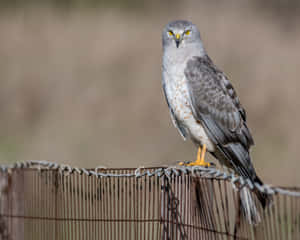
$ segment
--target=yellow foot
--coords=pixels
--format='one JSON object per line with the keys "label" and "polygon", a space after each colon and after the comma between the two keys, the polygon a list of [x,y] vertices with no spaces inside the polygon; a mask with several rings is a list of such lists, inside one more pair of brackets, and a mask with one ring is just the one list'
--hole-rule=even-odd
{"label": "yellow foot", "polygon": [[206,163],[204,159],[206,151],[206,146],[204,143],[202,151],[199,145],[197,156],[197,160],[194,162],[188,163],[180,162],[179,165],[192,166],[200,166],[209,167],[211,164],[207,162]]}
{"label": "yellow foot", "polygon": [[201,161],[194,161],[196,162],[192,162],[185,165],[188,166],[198,166],[209,167],[211,164],[209,162]]}

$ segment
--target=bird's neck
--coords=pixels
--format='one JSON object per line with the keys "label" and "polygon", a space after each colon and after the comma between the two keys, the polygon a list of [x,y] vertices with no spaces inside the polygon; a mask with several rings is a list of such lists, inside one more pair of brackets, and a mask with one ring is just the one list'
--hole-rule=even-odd
{"label": "bird's neck", "polygon": [[183,45],[178,47],[180,48],[176,48],[176,46],[169,46],[164,49],[163,60],[163,64],[184,64],[188,61],[187,60],[195,56],[198,57],[204,57],[206,54],[205,50],[201,44],[201,46],[191,44],[187,45]]}

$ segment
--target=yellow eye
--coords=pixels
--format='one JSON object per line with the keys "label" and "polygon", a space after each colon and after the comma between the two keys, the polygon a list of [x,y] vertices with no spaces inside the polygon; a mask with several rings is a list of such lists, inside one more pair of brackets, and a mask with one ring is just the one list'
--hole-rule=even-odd
{"label": "yellow eye", "polygon": [[191,31],[189,30],[188,29],[185,33],[185,35],[190,35]]}
{"label": "yellow eye", "polygon": [[168,33],[171,37],[172,36],[175,34],[171,31],[168,31]]}

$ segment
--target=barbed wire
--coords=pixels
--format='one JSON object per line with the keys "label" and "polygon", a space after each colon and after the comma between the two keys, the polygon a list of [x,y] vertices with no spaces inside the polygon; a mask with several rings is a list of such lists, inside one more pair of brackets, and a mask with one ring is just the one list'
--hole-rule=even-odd
{"label": "barbed wire", "polygon": [[45,170],[56,170],[60,172],[60,174],[67,175],[77,173],[81,175],[84,174],[88,176],[103,177],[134,177],[138,178],[146,176],[151,177],[155,176],[160,177],[165,176],[170,179],[175,176],[179,176],[189,174],[193,176],[230,181],[235,189],[242,189],[243,187],[247,187],[252,190],[256,189],[263,193],[272,195],[277,193],[296,197],[300,197],[300,192],[285,189],[265,184],[261,185],[257,183],[253,183],[250,179],[246,179],[240,176],[237,176],[232,173],[227,173],[212,167],[192,166],[175,166],[152,168],[148,168],[140,167],[135,169],[133,173],[104,173],[107,171],[114,170],[101,166],[99,166],[94,169],[89,169],[77,167],[73,167],[69,165],[46,161],[31,160],[29,161],[23,161],[8,165],[0,165],[0,171],[8,173],[15,169],[36,169],[40,171]]}

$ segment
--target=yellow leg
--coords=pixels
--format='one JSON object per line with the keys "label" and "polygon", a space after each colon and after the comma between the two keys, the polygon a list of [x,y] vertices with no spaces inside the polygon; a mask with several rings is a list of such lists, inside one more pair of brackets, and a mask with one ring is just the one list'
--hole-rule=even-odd
{"label": "yellow leg", "polygon": [[190,162],[192,163],[187,164],[187,166],[202,166],[206,167],[210,166],[210,163],[206,162],[205,161],[206,146],[204,143],[203,146],[202,151],[200,147],[198,149],[197,158],[195,162]]}

